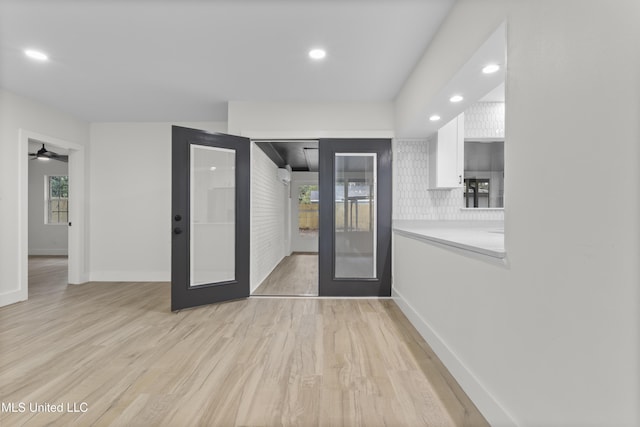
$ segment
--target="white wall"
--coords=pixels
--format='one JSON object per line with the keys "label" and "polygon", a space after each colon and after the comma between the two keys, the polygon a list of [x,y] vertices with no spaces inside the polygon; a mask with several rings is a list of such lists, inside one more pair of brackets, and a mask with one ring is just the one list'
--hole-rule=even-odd
{"label": "white wall", "polygon": [[26,275],[27,267],[22,255],[27,253],[24,247],[27,243],[27,235],[20,236],[21,224],[29,218],[26,210],[21,211],[19,188],[19,176],[28,177],[26,166],[26,146],[23,154],[20,141],[21,130],[47,135],[75,143],[81,146],[87,144],[89,137],[89,127],[87,123],[24,97],[16,95],[0,88],[0,295],[0,306],[27,299]]}
{"label": "white wall", "polygon": [[246,136],[253,138],[310,138],[333,137],[372,137],[387,138],[393,136],[394,120],[393,102],[367,103],[343,103],[247,102],[229,102],[229,111],[228,115],[229,133]]}
{"label": "white wall", "polygon": [[171,225],[171,128],[172,124],[215,132],[226,132],[226,123],[199,122],[191,123],[91,123],[90,190],[90,223],[91,237],[89,261],[92,281],[170,281]]}
{"label": "white wall", "polygon": [[[397,99],[398,131],[401,135],[403,123],[411,121],[421,102],[439,90],[488,35],[506,18],[508,33],[508,68],[506,84],[505,213],[507,269],[402,237],[395,237],[394,285],[398,302],[493,425],[552,426],[640,426],[639,312],[640,254],[640,130],[639,39],[640,1],[566,0],[551,2],[495,0],[491,1],[459,0]],[[590,180],[588,186],[575,185],[578,179],[588,178],[595,169],[603,179]]]}
{"label": "white wall", "polygon": [[288,204],[283,202],[288,199],[289,191],[289,186],[282,183],[277,177],[277,167],[262,150],[252,143],[251,210],[251,291],[253,292],[277,265],[287,253],[286,228],[288,222]]}
{"label": "white wall", "polygon": [[[28,229],[28,255],[68,255],[68,228],[67,223],[59,224],[45,224],[45,176],[58,175],[68,175],[68,163],[54,160],[44,161],[29,161],[29,192],[28,197],[29,201],[28,216],[29,220]],[[56,151],[55,147],[48,147],[51,151]]]}

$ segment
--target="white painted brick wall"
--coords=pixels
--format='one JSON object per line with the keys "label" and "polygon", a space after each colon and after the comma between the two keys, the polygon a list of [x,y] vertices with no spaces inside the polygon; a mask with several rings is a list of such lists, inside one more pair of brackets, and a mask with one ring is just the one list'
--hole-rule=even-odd
{"label": "white painted brick wall", "polygon": [[289,188],[277,179],[277,167],[260,148],[253,146],[252,169],[252,228],[251,257],[252,279],[251,290],[253,291],[268,275],[282,259],[285,255],[285,212],[284,199]]}

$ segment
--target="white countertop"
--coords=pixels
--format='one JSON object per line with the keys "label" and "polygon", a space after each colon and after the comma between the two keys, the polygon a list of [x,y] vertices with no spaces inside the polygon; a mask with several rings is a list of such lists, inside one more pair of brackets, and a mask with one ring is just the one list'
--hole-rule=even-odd
{"label": "white countertop", "polygon": [[504,239],[504,223],[500,221],[440,221],[418,220],[397,220],[393,222],[393,231],[404,236],[455,247],[466,250],[497,258],[505,258]]}

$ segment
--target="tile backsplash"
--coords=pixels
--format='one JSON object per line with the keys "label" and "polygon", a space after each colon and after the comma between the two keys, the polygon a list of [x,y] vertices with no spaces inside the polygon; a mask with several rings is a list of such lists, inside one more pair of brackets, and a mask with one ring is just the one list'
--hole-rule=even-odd
{"label": "tile backsplash", "polygon": [[465,126],[464,124],[465,139],[472,139],[476,138],[483,139],[493,138],[500,139],[504,139],[505,119],[505,102],[479,102],[472,105],[465,110]]}
{"label": "tile backsplash", "polygon": [[394,189],[393,219],[398,220],[504,220],[504,212],[500,210],[464,209],[463,189],[428,190],[429,139],[394,139],[393,144],[394,165],[393,169]]}

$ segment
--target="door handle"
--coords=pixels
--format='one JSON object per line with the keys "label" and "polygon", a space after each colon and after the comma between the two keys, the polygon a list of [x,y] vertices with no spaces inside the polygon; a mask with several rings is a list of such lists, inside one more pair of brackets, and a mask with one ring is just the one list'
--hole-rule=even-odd
{"label": "door handle", "polygon": [[184,231],[179,227],[175,227],[177,228],[173,228],[175,229],[173,230],[175,234],[180,234]]}

